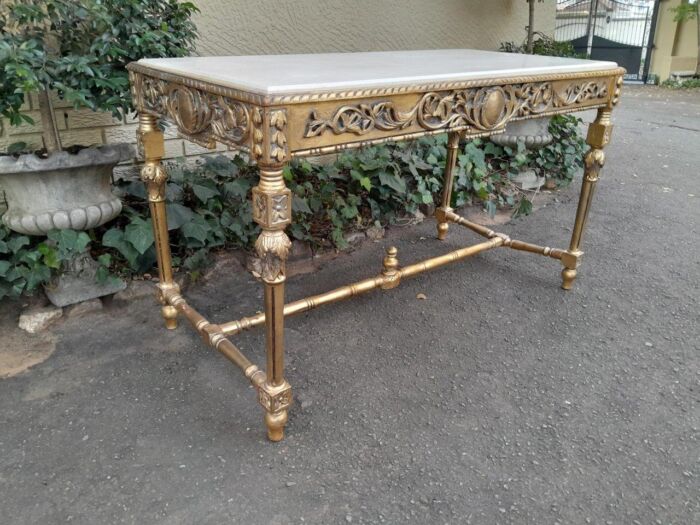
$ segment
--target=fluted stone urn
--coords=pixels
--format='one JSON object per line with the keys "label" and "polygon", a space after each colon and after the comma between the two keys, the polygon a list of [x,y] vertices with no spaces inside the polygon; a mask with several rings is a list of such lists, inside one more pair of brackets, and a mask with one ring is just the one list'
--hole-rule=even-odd
{"label": "fluted stone urn", "polygon": [[[490,140],[499,145],[513,148],[517,147],[518,142],[523,142],[527,150],[536,150],[551,143],[553,139],[552,135],[548,132],[550,117],[543,117],[541,118],[529,119],[509,122],[506,126],[504,133],[492,136]],[[526,168],[511,179],[522,189],[539,189],[545,182],[545,177],[538,177],[535,171],[528,168]]]}
{"label": "fluted stone urn", "polygon": [[8,209],[1,219],[12,230],[29,235],[44,235],[53,229],[66,229],[85,230],[99,226],[113,219],[122,211],[121,201],[111,193],[111,174],[116,163],[133,158],[133,150],[128,144],[122,144],[83,149],[75,155],[64,151],[52,154],[47,159],[31,154],[0,157],[0,189],[4,191]]}
{"label": "fluted stone urn", "polygon": [[[0,190],[4,191],[7,209],[1,219],[11,230],[28,235],[46,235],[49,231],[59,229],[87,230],[102,225],[115,218],[122,210],[122,202],[111,192],[111,177],[113,168],[121,161],[132,159],[134,155],[132,147],[126,144],[83,149],[76,154],[61,151],[44,158],[32,154],[0,157]],[[115,293],[125,288],[126,284],[123,280],[112,279],[102,284],[96,281],[97,264],[87,250],[62,263],[61,274],[44,287],[47,296],[54,305],[61,307]]]}

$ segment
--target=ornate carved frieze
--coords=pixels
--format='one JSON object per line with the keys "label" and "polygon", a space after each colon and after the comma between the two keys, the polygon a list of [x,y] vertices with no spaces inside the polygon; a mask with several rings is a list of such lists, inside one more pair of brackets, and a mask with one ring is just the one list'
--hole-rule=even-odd
{"label": "ornate carved frieze", "polygon": [[[621,80],[620,69],[590,73],[558,74],[528,77],[452,82],[299,95],[258,95],[146,68],[137,64],[130,66],[132,92],[137,108],[142,112],[172,121],[185,138],[211,148],[218,142],[240,149],[249,149],[252,159],[262,165],[281,165],[295,155],[319,154],[400,137],[412,137],[443,132],[450,129],[463,130],[471,137],[486,136],[503,129],[507,121],[601,106],[612,107],[618,98]],[[323,143],[327,134],[330,143]]]}
{"label": "ornate carved frieze", "polygon": [[343,105],[336,109],[330,117],[326,118],[312,110],[306,124],[305,138],[316,137],[328,130],[337,135],[347,133],[362,135],[374,130],[397,131],[416,125],[430,131],[460,127],[469,127],[481,131],[489,131],[501,128],[512,117],[521,117],[543,113],[556,109],[579,105],[589,101],[605,102],[608,98],[608,79],[573,81],[562,88],[558,88],[551,82],[526,83],[502,86],[479,87],[441,92],[426,92],[413,107],[405,111],[400,110],[392,100]]}
{"label": "ornate carved frieze", "polygon": [[195,141],[212,147],[216,141],[235,146],[241,146],[247,142],[251,127],[251,106],[224,96],[199,90],[195,88],[164,80],[140,75],[132,75],[132,93],[140,108],[167,118],[176,124],[180,132]]}

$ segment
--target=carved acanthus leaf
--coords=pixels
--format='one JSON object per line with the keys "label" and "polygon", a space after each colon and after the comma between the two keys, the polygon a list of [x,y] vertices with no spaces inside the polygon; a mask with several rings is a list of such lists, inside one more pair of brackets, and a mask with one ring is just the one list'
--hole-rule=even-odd
{"label": "carved acanthus leaf", "polygon": [[274,282],[284,278],[285,272],[285,262],[291,248],[291,242],[287,235],[281,230],[274,231],[264,230],[259,236],[255,244],[255,249],[260,261],[259,273],[256,271],[263,280],[267,282]]}
{"label": "carved acanthus leaf", "polygon": [[162,165],[158,162],[154,162],[146,162],[141,169],[140,175],[142,180],[146,185],[149,201],[155,202],[164,200],[165,196],[165,183],[167,180],[167,173]]}

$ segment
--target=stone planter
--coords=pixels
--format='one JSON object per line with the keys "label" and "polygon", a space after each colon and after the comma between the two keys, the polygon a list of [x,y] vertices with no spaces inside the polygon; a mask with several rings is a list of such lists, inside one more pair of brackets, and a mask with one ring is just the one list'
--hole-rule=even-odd
{"label": "stone planter", "polygon": [[[501,134],[490,137],[491,141],[499,145],[513,148],[517,147],[518,142],[523,142],[525,146],[528,150],[534,150],[550,144],[553,138],[548,129],[550,117],[540,117],[542,118],[529,119],[511,122],[507,124],[505,132]],[[525,169],[511,179],[523,189],[538,189],[545,182],[544,177],[538,177],[534,171],[530,169]]]}
{"label": "stone planter", "polygon": [[0,188],[4,191],[8,209],[1,219],[10,229],[28,235],[43,235],[54,229],[66,229],[85,230],[101,225],[113,219],[122,211],[121,201],[111,193],[111,176],[114,166],[121,161],[133,158],[133,150],[129,145],[121,144],[84,149],[75,155],[65,152],[55,153],[44,159],[33,154],[23,155],[17,158],[10,156],[0,157]]}

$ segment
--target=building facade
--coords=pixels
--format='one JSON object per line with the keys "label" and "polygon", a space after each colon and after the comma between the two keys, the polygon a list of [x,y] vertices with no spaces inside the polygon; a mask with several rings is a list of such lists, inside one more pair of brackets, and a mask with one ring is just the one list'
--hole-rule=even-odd
{"label": "building facade", "polygon": [[675,13],[671,10],[687,0],[661,0],[658,13],[657,28],[655,35],[650,71],[658,80],[663,81],[675,74],[681,74],[686,75],[695,71],[698,58],[698,28],[696,20],[689,20],[682,22],[674,21]]}

